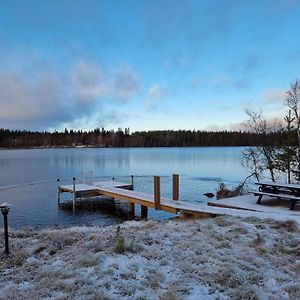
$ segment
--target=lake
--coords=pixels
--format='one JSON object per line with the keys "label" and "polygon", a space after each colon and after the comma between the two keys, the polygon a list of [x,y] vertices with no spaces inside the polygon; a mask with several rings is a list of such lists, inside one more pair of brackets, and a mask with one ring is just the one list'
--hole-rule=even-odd
{"label": "lake", "polygon": [[[215,193],[221,181],[230,187],[237,186],[250,172],[241,166],[241,153],[244,147],[191,147],[189,148],[84,148],[52,149],[0,150],[0,203],[6,202],[12,204],[9,216],[9,226],[16,228],[31,226],[40,228],[50,226],[99,225],[107,225],[119,223],[125,220],[127,216],[125,203],[102,202],[98,200],[86,201],[80,208],[73,212],[70,205],[57,206],[57,177],[64,184],[71,184],[72,178],[76,177],[77,182],[96,180],[105,180],[114,177],[119,181],[130,182],[130,174],[134,175],[134,184],[135,190],[151,193],[153,192],[153,175],[161,176],[161,196],[171,196],[171,176],[174,172],[180,175],[180,199],[191,202],[206,203],[207,199],[202,193],[209,192]],[[149,209],[149,217],[166,218],[170,216],[168,213],[156,211]],[[64,195],[64,200],[71,202],[72,195]],[[139,215],[139,207],[136,207],[137,215]]]}

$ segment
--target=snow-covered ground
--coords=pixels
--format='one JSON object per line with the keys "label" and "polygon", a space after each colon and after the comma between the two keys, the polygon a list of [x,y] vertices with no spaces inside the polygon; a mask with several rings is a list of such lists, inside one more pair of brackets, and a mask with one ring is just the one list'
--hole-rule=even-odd
{"label": "snow-covered ground", "polygon": [[[262,220],[254,218],[241,218],[228,216],[211,219],[187,220],[177,219],[165,221],[134,221],[126,222],[119,226],[101,227],[76,227],[64,229],[10,231],[10,243],[11,255],[7,257],[1,253],[0,299],[184,299],[300,299],[300,229],[294,221],[282,221]],[[0,238],[0,246],[3,250],[3,234]]]}

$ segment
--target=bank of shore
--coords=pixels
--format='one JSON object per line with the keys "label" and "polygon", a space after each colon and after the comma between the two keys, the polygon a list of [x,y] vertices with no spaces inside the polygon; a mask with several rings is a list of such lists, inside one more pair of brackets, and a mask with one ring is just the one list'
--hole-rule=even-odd
{"label": "bank of shore", "polygon": [[[291,221],[282,222],[270,220],[261,220],[254,218],[218,217],[213,219],[153,221],[154,220],[125,222],[120,226],[98,227],[75,227],[57,230],[53,229],[39,230],[24,229],[10,232],[10,241],[11,255],[7,257],[1,253],[0,268],[0,299],[7,299],[222,299],[300,299],[300,230],[298,225]],[[3,236],[1,236],[0,246],[3,247]]]}

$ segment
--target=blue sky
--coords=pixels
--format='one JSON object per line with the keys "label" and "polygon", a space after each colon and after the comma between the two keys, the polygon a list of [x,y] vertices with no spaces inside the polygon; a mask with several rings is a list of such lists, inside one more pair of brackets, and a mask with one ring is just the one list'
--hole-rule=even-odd
{"label": "blue sky", "polygon": [[37,0],[0,0],[0,127],[13,129],[50,130],[68,128],[81,129],[130,127],[131,131],[161,129],[204,129],[213,130],[238,128],[239,124],[246,119],[245,109],[262,110],[267,118],[271,118],[284,115],[286,109],[283,104],[285,92],[296,78],[300,78],[300,1],[294,0],[193,1],[189,0],[125,0],[121,1]]}

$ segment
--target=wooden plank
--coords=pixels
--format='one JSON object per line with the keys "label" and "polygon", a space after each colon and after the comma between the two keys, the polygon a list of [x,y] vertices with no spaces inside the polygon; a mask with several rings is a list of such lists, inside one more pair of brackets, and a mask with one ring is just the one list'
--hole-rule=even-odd
{"label": "wooden plank", "polygon": [[249,211],[261,211],[258,209],[244,208],[237,205],[233,205],[225,204],[218,202],[208,202],[207,204],[208,206],[212,206],[224,208],[237,209]]}
{"label": "wooden plank", "polygon": [[283,188],[293,189],[300,190],[300,184],[284,184],[272,182],[257,182],[254,184],[262,186],[269,186]]}
{"label": "wooden plank", "polygon": [[267,196],[280,198],[293,200],[300,201],[300,198],[292,195],[287,194],[273,193],[266,192],[254,191],[249,192],[252,193],[255,195],[263,195]]}
{"label": "wooden plank", "polygon": [[[154,208],[166,211],[166,212],[175,213],[181,212],[187,215],[204,216],[209,216],[222,215],[221,208],[205,206],[195,204],[184,201],[174,201],[171,199],[166,198],[162,198],[160,194],[160,180],[158,176],[155,176],[159,179],[154,179],[155,187],[156,191],[153,195],[121,188],[115,186],[129,186],[123,183],[113,184],[117,182],[110,181],[106,182],[98,182],[93,185],[81,184],[76,184],[75,195],[82,195],[85,193],[89,194],[94,192],[96,196],[97,195],[102,195],[107,196],[132,203],[141,205],[147,208]],[[67,186],[60,186],[59,189],[61,191],[73,193],[73,185]],[[155,197],[160,200],[158,201],[155,204]]]}

